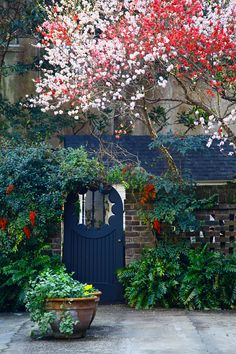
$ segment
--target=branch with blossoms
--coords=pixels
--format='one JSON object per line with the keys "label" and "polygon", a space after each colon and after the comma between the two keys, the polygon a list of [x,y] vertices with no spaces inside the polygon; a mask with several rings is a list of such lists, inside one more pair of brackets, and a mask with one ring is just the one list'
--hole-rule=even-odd
{"label": "branch with blossoms", "polygon": [[[221,140],[228,139],[235,145],[235,137],[230,125],[236,118],[235,110],[233,105],[236,95],[236,44],[235,40],[236,18],[236,4],[219,1],[213,3],[206,0],[161,0],[103,1],[97,0],[92,3],[88,1],[78,2],[74,0],[63,0],[47,9],[48,18],[38,30],[43,38],[39,44],[45,51],[44,60],[50,64],[50,70],[44,69],[41,80],[35,85],[38,96],[32,102],[41,106],[44,111],[62,112],[66,108],[77,120],[81,111],[95,110],[102,111],[108,108],[119,111],[121,117],[135,122],[142,121],[151,136],[156,137],[159,130],[156,121],[150,118],[150,113],[157,101],[161,102],[164,108],[167,102],[172,104],[183,103],[204,111],[204,116],[199,116],[196,120],[196,125],[202,123],[207,133],[212,132],[212,138]],[[171,87],[173,80],[177,83],[178,93],[171,97],[165,88]],[[173,160],[163,145],[162,149],[172,169],[175,169]],[[221,112],[224,104],[224,113]]]}

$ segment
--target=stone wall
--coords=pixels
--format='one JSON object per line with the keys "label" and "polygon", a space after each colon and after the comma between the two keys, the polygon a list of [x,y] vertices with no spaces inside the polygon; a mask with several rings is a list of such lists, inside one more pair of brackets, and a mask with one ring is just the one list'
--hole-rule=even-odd
{"label": "stone wall", "polygon": [[[34,93],[35,90],[33,80],[38,77],[39,73],[35,71],[30,71],[21,75],[12,73],[12,74],[2,78],[0,85],[0,90],[3,97],[9,99],[12,103],[17,101],[22,98],[24,98],[26,94],[30,95]],[[5,65],[14,65],[18,63],[32,64],[34,57],[39,57],[39,50],[32,45],[34,42],[32,38],[19,38],[19,43],[10,45],[5,60]]]}

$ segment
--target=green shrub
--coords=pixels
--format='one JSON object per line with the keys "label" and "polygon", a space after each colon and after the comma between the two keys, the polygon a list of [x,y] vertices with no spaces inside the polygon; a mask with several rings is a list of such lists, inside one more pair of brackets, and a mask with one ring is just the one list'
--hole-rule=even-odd
{"label": "green shrub", "polygon": [[144,250],[143,254],[141,259],[132,263],[125,268],[118,271],[118,278],[124,287],[125,297],[129,305],[138,309],[142,308],[146,309],[151,308],[157,305],[167,307],[179,306],[179,301],[178,294],[181,281],[183,274],[183,270],[186,266],[188,248],[182,244],[178,246],[162,244],[162,245],[156,248]]}
{"label": "green shrub", "polygon": [[144,251],[140,260],[133,262],[125,268],[118,271],[118,278],[124,287],[124,293],[128,304],[132,307],[139,309],[153,308],[154,306],[175,307],[184,307],[190,309],[221,309],[232,308],[236,302],[236,255],[226,256],[221,253],[208,251],[206,244],[203,248],[193,249],[189,248],[180,244],[176,245],[172,245],[160,244],[158,247]]}
{"label": "green shrub", "polygon": [[46,244],[41,244],[40,241],[37,245],[35,242],[29,242],[27,246],[18,250],[18,252],[7,256],[3,254],[0,257],[0,311],[16,311],[24,309],[24,300],[26,292],[29,286],[29,282],[37,277],[39,273],[48,268],[54,269],[55,270],[61,266],[61,264],[59,256],[52,256],[51,253],[50,246]]}
{"label": "green shrub", "polygon": [[189,265],[184,275],[180,290],[180,298],[185,307],[192,309],[209,309],[230,308],[234,303],[236,299],[236,256],[225,256],[224,254],[217,252],[209,252],[206,244],[203,249],[191,250],[188,255],[189,259]]}

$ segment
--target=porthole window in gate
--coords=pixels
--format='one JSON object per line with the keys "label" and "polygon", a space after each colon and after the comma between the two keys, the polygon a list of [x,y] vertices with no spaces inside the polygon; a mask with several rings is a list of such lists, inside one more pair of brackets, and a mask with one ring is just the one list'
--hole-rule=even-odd
{"label": "porthole window in gate", "polygon": [[98,190],[94,191],[89,190],[84,194],[79,194],[78,200],[75,205],[76,212],[78,219],[78,224],[86,225],[87,228],[100,228],[104,225],[109,223],[109,218],[113,215],[112,210],[112,204],[109,199],[109,194],[104,194]]}

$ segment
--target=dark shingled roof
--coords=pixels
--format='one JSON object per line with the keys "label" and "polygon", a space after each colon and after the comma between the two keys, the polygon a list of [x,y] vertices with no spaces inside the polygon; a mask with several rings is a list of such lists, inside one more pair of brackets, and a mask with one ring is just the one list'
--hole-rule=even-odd
{"label": "dark shingled roof", "polygon": [[[228,181],[233,179],[236,173],[236,155],[229,156],[227,152],[232,151],[227,142],[224,147],[224,152],[220,152],[220,149],[215,142],[212,147],[197,151],[192,151],[183,156],[173,150],[171,153],[178,167],[187,175],[197,181]],[[149,145],[152,139],[148,136],[123,136],[119,139],[117,139],[113,136],[103,136],[102,138],[106,145],[113,145],[113,149],[120,150],[116,147],[117,145],[131,154],[136,156],[142,167],[143,167],[149,172],[153,174],[159,175],[166,170],[166,164],[162,157],[162,155],[158,149],[150,150]],[[96,137],[88,135],[82,135],[80,136],[65,136],[64,140],[64,144],[67,149],[69,147],[76,148],[83,146],[94,154],[99,147],[99,141]],[[132,155],[129,159],[132,160]]]}

